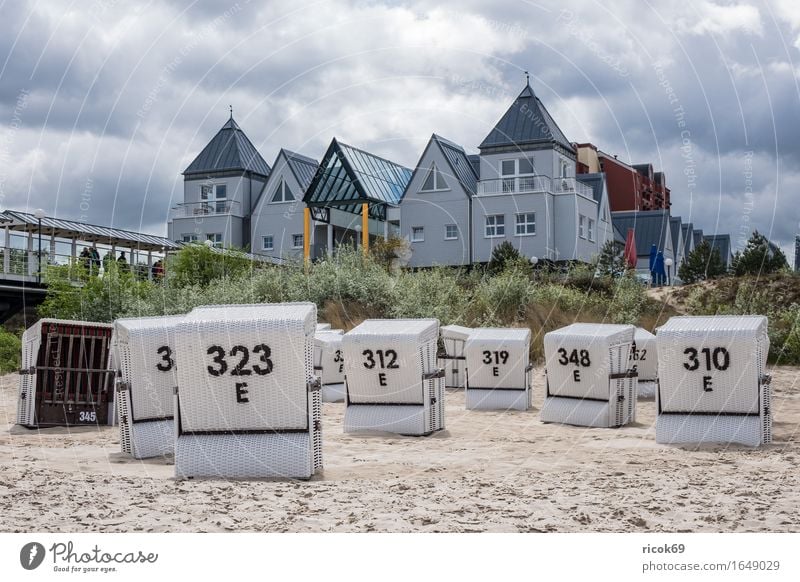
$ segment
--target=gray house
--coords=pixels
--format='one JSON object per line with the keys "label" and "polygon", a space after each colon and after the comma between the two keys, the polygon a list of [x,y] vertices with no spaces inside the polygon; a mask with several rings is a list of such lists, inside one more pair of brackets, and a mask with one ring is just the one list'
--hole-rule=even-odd
{"label": "gray house", "polygon": [[408,184],[400,209],[400,233],[411,242],[412,257],[409,264],[413,267],[419,267],[435,265],[464,265],[472,263],[472,237],[470,217],[478,180],[477,167],[461,146],[434,134],[429,141]]}
{"label": "gray house", "polygon": [[318,162],[313,159],[281,148],[274,163],[262,195],[256,204],[251,217],[251,236],[253,253],[281,259],[302,259],[304,230],[303,215],[305,206],[303,197],[318,168]]}
{"label": "gray house", "polygon": [[710,243],[712,249],[717,249],[719,253],[725,268],[729,268],[732,263],[732,248],[729,234],[719,234],[715,235],[705,235],[704,239]]}
{"label": "gray house", "polygon": [[462,147],[434,134],[422,155],[400,206],[400,231],[410,241],[412,252],[411,266],[429,266],[435,264],[457,265],[488,262],[495,247],[507,240],[525,256],[556,261],[572,260],[589,261],[598,254],[603,244],[613,237],[604,178],[591,175],[576,180],[576,151],[528,84],[479,147],[480,156],[468,156]]}
{"label": "gray house", "polygon": [[168,225],[168,238],[182,242],[201,242],[210,241],[216,246],[246,247],[250,245],[250,219],[252,211],[262,193],[272,170],[236,123],[232,116],[182,174],[184,178],[184,200],[171,209]]}
{"label": "gray house", "polygon": [[649,263],[651,247],[655,245],[657,250],[662,252],[665,259],[673,259],[673,268],[672,272],[674,276],[676,263],[672,237],[669,210],[650,210],[648,211],[626,211],[612,212],[612,219],[623,239],[629,228],[633,229],[637,255],[637,273],[650,277]]}

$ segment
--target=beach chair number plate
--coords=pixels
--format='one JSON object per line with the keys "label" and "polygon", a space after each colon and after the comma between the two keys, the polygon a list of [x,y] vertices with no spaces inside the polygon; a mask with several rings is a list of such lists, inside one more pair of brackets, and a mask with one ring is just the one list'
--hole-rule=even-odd
{"label": "beach chair number plate", "polygon": [[[398,356],[396,351],[392,349],[384,350],[380,349],[376,350],[366,349],[361,353],[365,358],[363,364],[366,369],[372,370],[377,366],[381,369],[401,369],[397,361]],[[383,387],[387,386],[386,372],[379,372],[378,377],[379,385]]]}
{"label": "beach chair number plate", "polygon": [[[688,347],[683,351],[689,360],[682,365],[688,371],[698,371],[704,363],[704,371],[711,372],[715,370],[720,371],[724,371],[728,369],[730,365],[730,354],[726,348],[722,347],[709,348],[707,347],[700,350],[693,347]],[[713,391],[712,376],[708,375],[703,375],[703,391],[708,392]]]}
{"label": "beach chair number plate", "polygon": [[[558,350],[559,356],[558,363],[564,366],[568,366],[572,364],[581,367],[591,367],[591,362],[588,350],[582,349],[583,350],[573,349],[570,354],[565,348],[561,348]],[[580,370],[576,368],[573,372],[573,379],[576,383],[581,381]]]}
{"label": "beach chair number plate", "polygon": [[335,352],[333,361],[338,365],[338,370],[341,375],[343,373],[344,365],[344,361],[341,350],[337,349]]}
{"label": "beach chair number plate", "polygon": [[172,357],[173,353],[171,348],[168,346],[161,346],[155,351],[161,357],[161,361],[156,364],[157,369],[162,372],[168,372],[172,370],[175,366],[175,362]]}
{"label": "beach chair number plate", "polygon": [[[258,356],[258,362],[248,366],[251,355],[251,350],[241,345],[234,346],[227,352],[222,346],[214,345],[208,348],[207,354],[213,356],[211,364],[206,367],[209,375],[216,377],[222,376],[229,372],[230,376],[250,376],[254,372],[258,375],[267,375],[273,371],[273,363],[271,359],[271,348],[265,344],[258,344],[252,348],[252,355]],[[247,382],[235,382],[236,403],[249,403]],[[238,358],[231,369],[227,358],[234,360]]]}
{"label": "beach chair number plate", "polygon": [[509,357],[509,352],[505,350],[497,351],[484,350],[482,353],[483,357],[482,363],[489,365],[495,364],[492,370],[492,374],[495,378],[499,376],[499,365],[503,365],[507,364]]}

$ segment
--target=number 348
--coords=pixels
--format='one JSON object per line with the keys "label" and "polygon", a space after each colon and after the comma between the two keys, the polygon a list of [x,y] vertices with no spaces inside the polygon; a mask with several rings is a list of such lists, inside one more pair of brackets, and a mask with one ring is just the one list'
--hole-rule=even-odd
{"label": "number 348", "polygon": [[265,344],[259,344],[252,348],[252,353],[259,356],[258,362],[248,367],[250,356],[250,351],[247,347],[240,345],[234,346],[227,355],[223,346],[215,345],[208,348],[207,354],[213,356],[213,364],[207,366],[207,370],[210,375],[216,377],[224,375],[229,370],[229,364],[225,357],[239,358],[229,373],[233,376],[245,376],[250,375],[254,372],[258,375],[267,375],[273,371],[273,363],[271,359],[271,348]]}

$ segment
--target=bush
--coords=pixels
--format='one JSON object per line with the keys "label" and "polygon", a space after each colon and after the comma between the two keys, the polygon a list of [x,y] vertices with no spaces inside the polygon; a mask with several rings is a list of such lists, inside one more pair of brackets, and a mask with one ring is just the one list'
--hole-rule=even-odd
{"label": "bush", "polygon": [[712,247],[708,240],[703,240],[688,256],[683,262],[678,270],[678,275],[684,283],[692,283],[709,279],[714,279],[725,274],[726,270],[719,253],[718,249]]}
{"label": "bush", "polygon": [[13,372],[19,369],[20,365],[21,351],[21,340],[19,335],[10,332],[0,326],[0,374],[5,374]]}
{"label": "bush", "polygon": [[204,286],[217,279],[236,277],[251,272],[255,264],[241,251],[233,249],[226,249],[222,251],[208,247],[204,244],[192,244],[186,246],[176,253],[169,256],[166,271],[169,282],[177,286],[194,285]]}
{"label": "bush", "polygon": [[736,276],[753,275],[766,275],[788,269],[788,264],[782,251],[776,246],[771,246],[769,240],[758,232],[754,230],[743,252],[737,252],[733,259],[732,270]]}
{"label": "bush", "polygon": [[497,275],[503,272],[512,264],[520,264],[522,260],[527,261],[509,241],[504,241],[493,249],[491,257],[487,267],[488,271],[491,275]]}

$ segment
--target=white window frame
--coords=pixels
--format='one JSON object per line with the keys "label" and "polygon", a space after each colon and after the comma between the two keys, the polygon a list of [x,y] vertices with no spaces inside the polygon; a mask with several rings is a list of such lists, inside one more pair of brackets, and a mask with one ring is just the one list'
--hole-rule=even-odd
{"label": "white window frame", "polygon": [[420,226],[413,226],[411,229],[411,242],[424,242],[424,227]]}
{"label": "white window frame", "polygon": [[[500,178],[508,178],[524,176],[532,176],[536,175],[536,171],[535,158],[532,156],[522,156],[524,157],[508,158],[500,160],[499,171]],[[520,173],[520,159],[526,159],[530,160],[532,169],[532,173]],[[510,161],[514,162],[514,172],[511,174],[503,174],[503,164]]]}
{"label": "white window frame", "polygon": [[587,218],[587,230],[588,240],[595,243],[595,220],[591,218]]}
{"label": "white window frame", "polygon": [[187,243],[198,242],[198,236],[195,232],[191,234],[182,234],[181,237],[180,242]]}
{"label": "white window frame", "polygon": [[586,239],[585,224],[586,218],[583,214],[579,214],[578,221],[578,236],[582,239]]}
{"label": "white window frame", "polygon": [[[295,249],[303,249],[304,247],[304,235],[302,234],[292,234],[292,248]],[[300,243],[298,246],[296,243],[296,241],[299,236]]]}
{"label": "white window frame", "polygon": [[206,241],[212,241],[214,247],[221,248],[223,244],[224,239],[222,233],[206,233]]}
{"label": "white window frame", "polygon": [[560,174],[559,178],[568,178],[568,163],[566,160],[562,159],[560,161]]}
{"label": "white window frame", "polygon": [[[493,214],[491,215],[486,215],[484,225],[484,238],[505,238],[505,214]],[[493,229],[493,234],[489,234],[490,228]],[[489,219],[493,219],[491,225]],[[498,232],[502,228],[502,233]],[[497,218],[502,219],[498,222]]]}
{"label": "white window frame", "polygon": [[[450,189],[446,181],[434,162],[431,166],[426,174],[422,184],[420,188],[420,192],[432,192],[447,191]],[[433,189],[426,189],[425,184],[431,176],[433,173]],[[439,183],[440,176],[443,184]]]}
{"label": "white window frame", "polygon": [[[278,204],[291,203],[296,202],[297,199],[293,197],[294,198],[287,200],[286,197],[286,190],[287,188],[285,179],[281,178],[280,182],[277,187],[275,191],[274,191],[270,200],[270,204]],[[279,200],[274,199],[279,190],[281,195]],[[292,193],[293,196],[295,195]]]}
{"label": "white window frame", "polygon": [[[536,236],[536,212],[522,212],[515,214],[515,236]],[[533,232],[528,232],[528,227],[533,226]],[[520,232],[520,227],[523,227],[523,232]],[[532,216],[534,220],[528,220]],[[524,220],[520,222],[520,218],[524,218]]]}
{"label": "white window frame", "polygon": [[[444,240],[458,240],[459,236],[458,235],[459,230],[458,229],[458,225],[456,224],[446,224],[445,227],[445,233]],[[448,229],[450,229],[451,228],[455,230],[455,234],[451,236],[448,235]]]}
{"label": "white window frame", "polygon": [[[274,249],[274,236],[270,234],[271,235],[262,235],[262,250],[265,251],[273,251]],[[270,240],[270,246],[268,247],[267,248],[266,241],[267,238],[271,239]]]}

